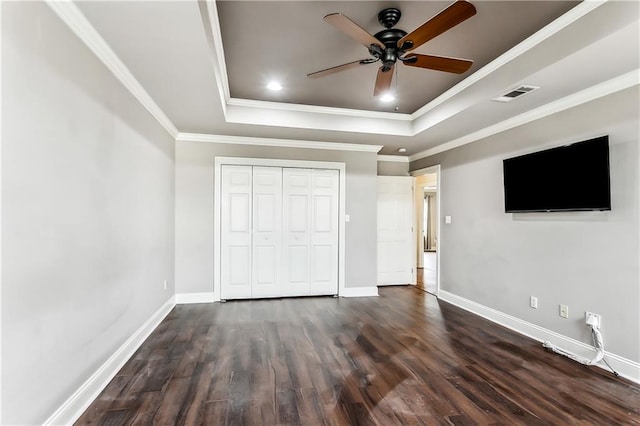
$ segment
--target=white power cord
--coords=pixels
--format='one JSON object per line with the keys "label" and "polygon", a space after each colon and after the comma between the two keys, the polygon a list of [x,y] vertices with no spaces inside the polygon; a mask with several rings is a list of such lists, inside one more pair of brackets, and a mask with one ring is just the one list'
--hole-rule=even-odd
{"label": "white power cord", "polygon": [[616,376],[620,376],[604,359],[604,347],[603,338],[598,326],[598,318],[593,316],[588,318],[587,323],[591,328],[592,340],[597,353],[595,355],[591,360],[571,353],[560,348],[549,341],[543,342],[543,347],[550,349],[554,352],[567,357],[582,364],[590,366],[596,364],[602,360]]}

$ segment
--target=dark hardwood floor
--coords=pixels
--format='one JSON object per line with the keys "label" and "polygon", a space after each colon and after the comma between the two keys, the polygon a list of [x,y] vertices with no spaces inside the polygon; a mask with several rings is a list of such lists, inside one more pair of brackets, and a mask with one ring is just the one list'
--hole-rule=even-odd
{"label": "dark hardwood floor", "polygon": [[471,314],[412,287],[384,287],[377,298],[307,298],[229,302],[225,304],[180,305],[173,310],[76,423],[80,424],[125,425],[129,424],[244,425],[385,425],[439,424],[466,425],[479,424],[640,425],[640,387],[596,367],[586,367],[543,349],[540,344]]}

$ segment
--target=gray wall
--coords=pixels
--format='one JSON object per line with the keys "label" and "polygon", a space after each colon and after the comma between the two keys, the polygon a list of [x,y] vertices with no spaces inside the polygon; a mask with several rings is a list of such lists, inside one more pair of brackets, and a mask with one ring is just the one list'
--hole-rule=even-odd
{"label": "gray wall", "polygon": [[214,160],[216,156],[230,157],[267,158],[346,162],[346,213],[351,215],[351,222],[345,224],[346,237],[346,287],[364,287],[376,285],[376,215],[377,208],[376,173],[376,153],[283,148],[194,142],[176,142],[176,293],[212,292],[214,275]]}
{"label": "gray wall", "polygon": [[382,161],[378,161],[377,166],[377,174],[380,176],[408,176],[409,170],[409,162],[398,162]]}
{"label": "gray wall", "polygon": [[[441,223],[441,288],[447,291],[586,343],[591,343],[588,329],[584,324],[584,310],[602,314],[602,328],[607,350],[636,362],[640,361],[639,194],[639,95],[638,86],[488,138],[411,164],[412,170],[441,163],[441,217],[452,215],[452,224]],[[505,214],[504,210],[502,160],[516,155],[608,134],[610,139],[612,211],[603,212]],[[569,305],[570,319],[563,319],[557,314],[560,303]],[[538,310],[529,308],[530,295],[538,296]]]}
{"label": "gray wall", "polygon": [[[174,206],[174,141],[44,3],[31,2],[2,2],[2,251],[2,424],[41,424],[173,294]],[[169,289],[163,290],[163,279],[169,280]]]}

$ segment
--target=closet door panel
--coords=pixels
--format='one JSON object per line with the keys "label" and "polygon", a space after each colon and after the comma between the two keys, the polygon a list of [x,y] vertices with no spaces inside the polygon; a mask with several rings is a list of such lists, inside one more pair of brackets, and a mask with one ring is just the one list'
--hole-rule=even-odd
{"label": "closet door panel", "polygon": [[283,269],[284,274],[282,296],[301,296],[310,294],[310,255],[309,251],[310,241],[311,169],[283,168],[283,214],[282,218],[283,234],[283,248],[284,252]]}
{"label": "closet door panel", "polygon": [[311,196],[312,200],[310,244],[311,256],[310,295],[316,295],[338,294],[338,211],[339,174],[338,170],[323,170],[313,169],[311,175]]}
{"label": "closet door panel", "polygon": [[281,266],[282,240],[282,228],[281,224],[282,212],[282,169],[278,167],[253,167],[253,253],[252,276],[252,297],[256,298],[273,297],[280,297],[282,293]]}
{"label": "closet door panel", "polygon": [[221,225],[222,232],[221,239],[221,299],[251,298],[252,236],[252,225],[251,221],[252,213],[252,168],[248,166],[239,166],[223,165],[221,171],[222,200]]}

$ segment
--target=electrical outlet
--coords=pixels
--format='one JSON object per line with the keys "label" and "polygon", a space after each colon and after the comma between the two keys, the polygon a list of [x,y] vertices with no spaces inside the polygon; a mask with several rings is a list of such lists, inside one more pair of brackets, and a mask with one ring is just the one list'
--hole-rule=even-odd
{"label": "electrical outlet", "polygon": [[164,284],[164,290],[167,290],[167,281],[165,278],[164,282],[163,286]]}
{"label": "electrical outlet", "polygon": [[538,305],[538,301],[537,297],[533,296],[530,296],[530,307],[536,309],[537,309]]}
{"label": "electrical outlet", "polygon": [[569,318],[569,309],[567,305],[562,305],[561,303],[560,308],[560,316],[564,318]]}
{"label": "electrical outlet", "polygon": [[587,311],[586,310],[585,315],[585,323],[588,325],[592,325],[596,327],[600,327],[601,325],[601,315],[597,314]]}

